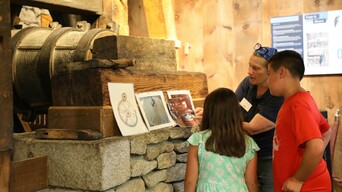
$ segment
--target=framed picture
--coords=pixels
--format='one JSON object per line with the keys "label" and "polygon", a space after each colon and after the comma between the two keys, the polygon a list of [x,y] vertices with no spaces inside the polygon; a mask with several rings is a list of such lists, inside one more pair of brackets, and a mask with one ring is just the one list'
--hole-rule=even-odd
{"label": "framed picture", "polygon": [[150,92],[138,93],[136,94],[136,98],[140,108],[143,117],[145,121],[146,125],[149,130],[154,130],[169,127],[174,126],[174,123],[169,113],[168,112],[166,104],[163,93],[162,91],[152,91],[154,92]]}
{"label": "framed picture", "polygon": [[108,87],[110,100],[115,118],[121,133],[124,136],[139,134],[148,132],[148,131],[143,121],[138,108],[134,95],[134,89],[132,83],[108,83]]}
{"label": "framed picture", "polygon": [[176,123],[181,127],[193,127],[197,124],[194,118],[195,117],[194,110],[194,106],[193,104],[191,95],[189,90],[169,90],[171,91],[167,91],[168,99],[168,106],[171,116]]}

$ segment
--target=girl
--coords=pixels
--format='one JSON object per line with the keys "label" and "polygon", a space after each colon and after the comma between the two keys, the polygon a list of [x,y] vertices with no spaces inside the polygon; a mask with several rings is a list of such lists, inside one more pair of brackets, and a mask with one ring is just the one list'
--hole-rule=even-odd
{"label": "girl", "polygon": [[205,100],[203,111],[203,116],[201,124],[201,130],[193,134],[188,140],[189,144],[187,165],[185,179],[185,192],[196,191],[248,191],[257,191],[258,186],[256,173],[257,161],[256,152],[259,148],[252,138],[249,137],[242,127],[243,122],[239,102],[234,92],[226,88],[219,88],[209,94]]}

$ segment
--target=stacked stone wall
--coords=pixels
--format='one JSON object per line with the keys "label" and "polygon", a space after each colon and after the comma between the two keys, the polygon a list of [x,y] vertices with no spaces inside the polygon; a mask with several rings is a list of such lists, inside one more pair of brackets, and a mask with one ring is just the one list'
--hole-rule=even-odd
{"label": "stacked stone wall", "polygon": [[31,157],[48,156],[49,189],[40,190],[42,192],[57,192],[61,191],[70,192],[93,191],[120,192],[138,192],[142,191],[153,192],[184,191],[183,187],[186,165],[188,144],[186,141],[191,134],[191,128],[172,127],[153,131],[144,134],[126,137],[110,137],[98,140],[90,141],[66,140],[43,140],[34,138],[34,133],[15,134],[15,147],[14,160],[22,160]]}

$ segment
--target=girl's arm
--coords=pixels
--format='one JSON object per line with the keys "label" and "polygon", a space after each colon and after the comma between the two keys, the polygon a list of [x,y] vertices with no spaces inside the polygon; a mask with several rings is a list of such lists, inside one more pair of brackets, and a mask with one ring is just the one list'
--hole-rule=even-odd
{"label": "girl's arm", "polygon": [[199,170],[198,161],[198,146],[195,146],[189,145],[187,157],[187,163],[185,176],[184,187],[184,191],[187,192],[195,192],[196,190],[196,185],[198,178],[198,168]]}
{"label": "girl's arm", "polygon": [[258,190],[257,170],[257,155],[255,151],[254,156],[254,158],[250,160],[250,161],[247,166],[247,168],[245,174],[245,181],[247,185],[248,189],[249,192],[257,192]]}

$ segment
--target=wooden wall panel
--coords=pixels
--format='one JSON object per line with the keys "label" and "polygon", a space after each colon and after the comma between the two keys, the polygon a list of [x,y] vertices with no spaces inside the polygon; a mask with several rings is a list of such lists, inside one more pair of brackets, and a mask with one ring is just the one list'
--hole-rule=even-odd
{"label": "wooden wall panel", "polygon": [[238,0],[234,0],[233,6],[234,8],[234,33],[235,55],[234,61],[236,66],[234,78],[234,91],[238,85],[243,78],[247,76],[249,59],[254,49],[253,50],[254,45],[258,42],[265,46],[269,46],[261,41],[262,33],[262,12],[256,10],[262,10],[262,0],[246,0],[242,1]]}
{"label": "wooden wall panel", "polygon": [[[179,70],[203,72],[207,74],[208,81],[208,85],[214,89],[218,87],[226,86],[233,87],[234,73],[233,56],[234,44],[232,38],[233,32],[232,20],[233,22],[233,13],[231,4],[232,0],[222,1],[210,1],[206,0],[192,1],[187,1],[175,0],[175,17],[177,34],[177,38],[182,41],[182,46],[179,51],[180,62],[179,65]],[[187,43],[191,46],[188,55],[185,51]]]}
{"label": "wooden wall panel", "polygon": [[230,73],[234,71],[234,65],[232,60],[233,56],[234,44],[232,40],[233,30],[231,23],[233,17],[232,10],[228,11],[226,9],[232,4],[227,1],[205,1],[203,9],[203,53],[204,71],[207,75],[209,87],[232,87],[234,80],[234,73]]}
{"label": "wooden wall panel", "polygon": [[[194,1],[174,0],[175,18],[175,22],[177,34],[177,38],[182,42],[182,46],[179,50],[179,58],[180,62],[178,68],[180,70],[187,71],[191,71],[204,72],[203,68],[203,22],[202,20],[203,14],[202,7],[203,9],[202,2],[203,0]],[[184,46],[188,43],[191,47],[189,51],[189,55],[184,53]]]}
{"label": "wooden wall panel", "polygon": [[294,15],[301,14],[303,9],[303,5],[302,1],[295,0],[291,0],[283,1],[280,4],[279,1],[269,0],[263,0],[262,5],[262,19],[263,27],[262,38],[262,42],[266,44],[271,45],[271,28],[270,21],[271,17],[276,17],[290,15]]}
{"label": "wooden wall panel", "polygon": [[303,13],[308,13],[325,11],[329,10],[329,11],[333,10],[337,10],[342,8],[342,1],[340,0],[305,0],[303,6]]}

